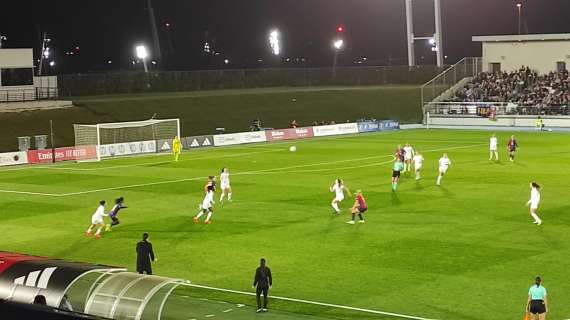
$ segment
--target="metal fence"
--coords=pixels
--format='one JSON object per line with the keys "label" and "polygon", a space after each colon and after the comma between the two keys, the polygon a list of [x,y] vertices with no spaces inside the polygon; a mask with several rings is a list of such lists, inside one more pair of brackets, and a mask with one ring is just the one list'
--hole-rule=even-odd
{"label": "metal fence", "polygon": [[193,71],[153,72],[147,74],[140,72],[130,72],[95,74],[78,74],[62,75],[58,77],[58,85],[65,92],[73,96],[157,92],[168,92],[250,88],[281,87],[351,86],[381,85],[396,84],[422,84],[436,75],[443,70],[435,66],[382,66],[378,67],[339,67],[333,74],[333,68],[260,69],[220,70]]}
{"label": "metal fence", "polygon": [[59,96],[59,92],[58,88],[48,87],[39,87],[37,88],[8,89],[0,89],[0,103],[15,102],[22,102],[29,101],[42,100],[57,99]]}
{"label": "metal fence", "polygon": [[421,102],[425,112],[430,111],[425,109],[426,103],[433,101],[435,99],[450,89],[463,79],[472,77],[483,71],[482,70],[482,58],[478,57],[466,57],[450,67],[426,83],[421,88]]}
{"label": "metal fence", "polygon": [[513,103],[499,102],[428,102],[425,109],[429,112],[430,116],[444,116],[467,115],[475,115],[485,117],[500,115],[546,115],[565,116],[570,115],[569,109],[567,105],[521,105]]}

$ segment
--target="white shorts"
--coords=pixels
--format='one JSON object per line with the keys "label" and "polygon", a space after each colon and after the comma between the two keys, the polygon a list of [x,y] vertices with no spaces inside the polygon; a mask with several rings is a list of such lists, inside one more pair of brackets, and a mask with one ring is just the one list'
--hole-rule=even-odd
{"label": "white shorts", "polygon": [[493,147],[495,148],[490,148],[490,151],[497,151],[497,147]]}
{"label": "white shorts", "polygon": [[211,199],[207,198],[208,199],[204,199],[200,207],[202,208],[200,209],[206,210],[210,209],[212,206]]}
{"label": "white shorts", "polygon": [[412,160],[413,159],[411,155],[410,153],[410,155],[406,154],[405,153],[404,159],[410,161],[408,160]]}
{"label": "white shorts", "polygon": [[538,209],[539,204],[538,202],[534,203],[536,202],[531,202],[530,206],[530,210],[531,209],[535,210]]}
{"label": "white shorts", "polygon": [[91,224],[92,223],[94,225],[100,224],[104,224],[104,223],[103,219],[98,219],[92,218]]}
{"label": "white shorts", "polygon": [[221,189],[224,190],[228,189],[230,188],[230,184],[228,183],[222,183],[221,185]]}
{"label": "white shorts", "polygon": [[422,164],[418,164],[420,165],[415,165],[415,170],[420,170],[422,168]]}
{"label": "white shorts", "polygon": [[439,167],[439,172],[442,173],[446,173],[448,169],[448,167]]}
{"label": "white shorts", "polygon": [[340,202],[344,200],[344,195],[337,195],[334,200],[334,201],[339,202]]}

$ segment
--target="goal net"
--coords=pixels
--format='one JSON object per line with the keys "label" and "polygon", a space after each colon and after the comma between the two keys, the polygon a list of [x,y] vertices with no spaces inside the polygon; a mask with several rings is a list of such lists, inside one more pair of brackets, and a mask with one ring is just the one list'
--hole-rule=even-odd
{"label": "goal net", "polygon": [[77,156],[77,160],[84,161],[94,160],[98,161],[104,158],[157,152],[157,144],[162,140],[171,141],[175,135],[180,137],[180,123],[179,119],[151,119],[151,120],[128,122],[106,123],[87,125],[83,124],[74,124],[75,140],[75,147]]}

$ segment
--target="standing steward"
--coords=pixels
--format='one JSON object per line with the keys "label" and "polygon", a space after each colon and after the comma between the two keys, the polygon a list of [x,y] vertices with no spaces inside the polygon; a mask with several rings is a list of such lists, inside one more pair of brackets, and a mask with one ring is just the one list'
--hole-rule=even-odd
{"label": "standing steward", "polygon": [[[262,312],[267,312],[268,296],[268,292],[272,285],[272,277],[270,268],[266,266],[266,260],[262,257],[260,260],[260,266],[256,270],[253,285],[256,289],[257,313]],[[264,297],[263,308],[261,304],[261,296],[262,292]]]}
{"label": "standing steward", "polygon": [[141,274],[144,272],[149,275],[152,275],[151,261],[155,262],[155,258],[152,246],[152,244],[148,241],[149,237],[148,233],[144,233],[142,241],[138,242],[136,247],[137,257],[137,272]]}

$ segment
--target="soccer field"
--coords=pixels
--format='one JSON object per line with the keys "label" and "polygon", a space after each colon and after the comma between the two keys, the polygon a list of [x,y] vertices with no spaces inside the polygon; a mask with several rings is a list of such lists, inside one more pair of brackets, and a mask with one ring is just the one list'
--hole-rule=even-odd
{"label": "soccer field", "polygon": [[[570,174],[570,136],[563,133],[515,132],[520,146],[515,163],[507,161],[505,144],[511,132],[498,133],[501,162],[488,161],[488,131],[410,130],[223,148],[195,150],[183,153],[180,162],[173,162],[170,155],[114,159],[97,163],[61,164],[0,170],[1,250],[135,268],[135,245],[144,231],[149,233],[159,261],[153,265],[155,274],[189,280],[200,285],[249,292],[260,256],[266,258],[275,278],[272,295],[377,311],[373,313],[276,299],[270,301],[270,313],[257,316],[269,319],[398,319],[406,315],[432,319],[501,320],[522,318],[529,287],[537,274],[542,276],[550,298],[550,319],[570,319],[570,271],[567,260],[570,255],[570,201],[568,197]],[[183,287],[170,303],[170,318],[185,313],[184,319],[204,319],[207,314],[216,319],[254,319],[254,296]],[[207,175],[218,175],[222,167],[230,168],[234,202],[216,205],[211,226],[191,222],[203,197],[203,188]],[[404,174],[396,194],[390,190],[391,166],[396,145],[409,142],[425,155],[423,179],[416,183],[411,175]],[[361,188],[369,206],[365,224],[347,225],[352,198],[344,199],[342,216],[333,216],[329,187],[338,176],[353,191]],[[128,208],[120,213],[121,224],[98,240],[83,234],[100,199],[110,202],[122,195]],[[535,180],[542,186],[542,200],[539,214],[545,223],[536,227],[528,214],[529,182]],[[445,151],[453,162],[440,187],[436,187],[437,161]],[[297,145],[297,152],[289,152],[290,145]]]}

